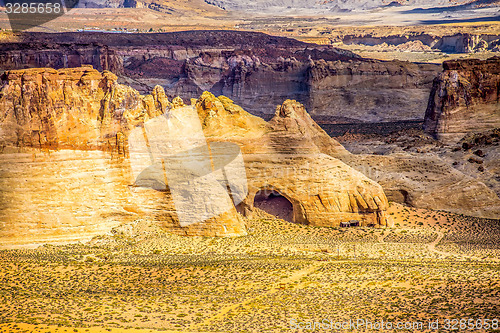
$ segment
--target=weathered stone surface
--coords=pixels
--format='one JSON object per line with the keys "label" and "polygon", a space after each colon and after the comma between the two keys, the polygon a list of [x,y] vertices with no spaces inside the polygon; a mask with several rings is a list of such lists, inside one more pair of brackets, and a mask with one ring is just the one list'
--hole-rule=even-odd
{"label": "weathered stone surface", "polygon": [[57,34],[25,33],[17,43],[4,44],[0,54],[0,68],[8,70],[28,67],[77,67],[83,64],[90,64],[100,70],[108,70],[118,74],[122,82],[145,94],[150,92],[157,84],[163,86],[169,97],[179,96],[185,100],[199,97],[204,90],[229,97],[249,113],[271,115],[276,105],[287,99],[293,99],[303,103],[313,116],[328,116],[343,122],[389,121],[415,119],[421,119],[434,78],[440,69],[438,64],[414,64],[403,62],[387,62],[364,59],[351,52],[325,45],[308,44],[292,39],[242,31],[195,31],[148,35],[95,33]]}
{"label": "weathered stone surface", "polygon": [[500,218],[500,199],[496,193],[479,180],[471,177],[452,167],[450,163],[446,163],[437,156],[416,156],[400,153],[383,156],[358,154],[348,155],[340,157],[342,161],[371,178],[382,186],[389,200],[408,205],[413,207],[436,210],[442,210],[454,213],[485,218]]}
{"label": "weathered stone surface", "polygon": [[[156,87],[155,92],[162,91],[163,97],[157,95],[141,97],[134,89],[116,83],[117,77],[110,72],[105,71],[101,73],[91,67],[91,66],[76,68],[56,70],[46,68],[8,71],[3,74],[2,94],[0,101],[0,107],[3,111],[0,120],[1,142],[3,146],[15,145],[41,148],[106,149],[122,142],[121,136],[139,122],[159,114],[168,106],[160,104],[167,101],[162,87]],[[123,152],[123,146],[118,150]]]}
{"label": "weathered stone surface", "polygon": [[[284,196],[292,205],[292,222],[323,226],[338,226],[342,221],[359,220],[362,225],[386,225],[385,211],[389,205],[382,189],[379,185],[330,155],[340,156],[349,154],[339,143],[329,137],[310,117],[302,104],[289,99],[276,108],[275,116],[267,124],[260,119],[247,113],[232,103],[226,104],[227,98],[223,97],[217,98],[209,93],[204,93],[196,103],[202,120],[209,117],[205,108],[199,109],[201,105],[219,105],[218,111],[211,116],[210,122],[204,122],[204,130],[210,142],[222,139],[237,142],[241,147],[246,166],[249,195],[238,208],[246,214],[250,214],[254,206],[256,195],[264,192],[264,196],[273,193]],[[242,122],[230,123],[226,120],[233,118],[235,107]],[[228,139],[228,133],[242,133]],[[211,151],[214,156],[225,153]],[[259,131],[263,134],[259,136],[253,135]]]}
{"label": "weathered stone surface", "polygon": [[[392,1],[372,0],[364,0],[348,1],[330,0],[318,2],[299,2],[291,0],[285,0],[277,2],[266,0],[243,1],[227,0],[204,0],[208,3],[213,4],[221,8],[242,12],[249,12],[261,15],[268,15],[272,13],[276,15],[291,14],[299,13],[316,14],[321,13],[322,15],[334,12],[348,12],[353,10],[357,11],[368,10],[372,10],[378,8],[383,8],[389,5],[394,6],[401,6],[405,5],[416,6],[443,6],[451,4],[446,0],[427,1],[417,0],[396,0]],[[466,1],[461,0],[452,2],[457,5]]]}
{"label": "weathered stone surface", "polygon": [[307,105],[312,116],[326,116],[335,117],[346,122],[372,122],[418,119],[422,119],[422,115],[425,108],[432,81],[437,73],[436,65],[430,64],[419,64],[397,61],[384,62],[378,61],[356,62],[347,62],[318,60],[311,62],[307,72],[309,92]]}
{"label": "weathered stone surface", "polygon": [[[156,85],[151,95],[142,96],[132,88],[116,83],[116,76],[109,72],[100,73],[89,66],[80,68],[55,70],[51,69],[32,69],[6,72],[3,77],[0,104],[3,116],[0,120],[1,145],[6,152],[13,151],[12,147],[27,149],[38,148],[48,151],[67,148],[63,157],[70,162],[60,162],[60,153],[51,154],[33,150],[33,168],[37,168],[39,163],[50,163],[50,168],[38,174],[48,176],[44,186],[28,186],[34,197],[42,197],[51,191],[56,207],[60,200],[61,206],[55,209],[52,205],[27,205],[25,200],[16,199],[16,192],[9,189],[18,185],[4,182],[1,189],[3,202],[6,208],[2,217],[3,229],[7,234],[16,230],[15,222],[23,210],[16,201],[22,204],[25,210],[27,223],[42,212],[41,225],[48,224],[65,228],[65,222],[57,223],[54,213],[42,213],[48,210],[66,216],[70,224],[77,220],[82,221],[82,228],[70,228],[76,232],[81,229],[87,230],[87,236],[129,220],[121,218],[107,221],[107,216],[131,206],[140,211],[148,210],[155,221],[160,221],[170,231],[186,235],[225,236],[242,235],[246,233],[242,217],[233,209],[223,214],[192,226],[180,227],[176,219],[175,208],[168,192],[160,195],[153,189],[134,190],[128,186],[134,183],[130,170],[127,146],[128,133],[135,127],[174,108],[181,111],[184,104],[179,97],[169,102],[162,87]],[[74,173],[73,165],[80,165],[83,181],[96,185],[86,187],[85,195],[51,174],[59,169],[61,173]],[[12,155],[7,153],[2,161],[2,170],[8,182],[29,184],[39,177],[26,172],[23,179],[11,176],[7,163],[16,163],[23,155]],[[123,170],[122,174],[113,171],[109,177],[105,175],[101,186],[91,174],[95,165],[109,165],[114,163],[109,158],[120,159],[118,163]],[[93,206],[99,212],[94,199],[104,193],[104,198],[113,209],[102,207],[103,213],[84,218],[78,217],[79,205]],[[97,149],[111,152],[106,155],[97,155],[93,153],[82,159],[77,149]],[[146,203],[135,194],[137,190],[153,202]],[[44,237],[55,237],[54,232],[65,233],[60,230],[49,230]],[[69,209],[65,202],[71,202],[76,206]],[[107,182],[109,189],[102,191]],[[75,235],[67,235],[73,240]],[[67,199],[62,201],[61,194]],[[103,172],[99,168],[94,172]],[[32,206],[38,211],[31,211]]]}
{"label": "weathered stone surface", "polygon": [[[335,157],[349,154],[349,152],[339,143],[328,135],[311,117],[303,105],[293,100],[288,100],[276,108],[275,115],[269,123],[275,133],[276,132],[275,136],[280,138],[273,139],[278,147],[281,140],[290,140],[307,142],[314,145],[322,153]],[[298,152],[301,151],[307,152],[307,149],[297,147],[293,144],[289,145]],[[286,147],[288,145],[282,145]]]}
{"label": "weathered stone surface", "polygon": [[490,130],[500,126],[500,58],[495,57],[483,61],[474,59],[451,61],[443,63],[444,71],[435,79],[425,115],[425,130],[432,135],[441,140],[448,141],[457,141],[469,133],[475,133]]}
{"label": "weathered stone surface", "polygon": [[[245,235],[245,218],[238,213],[252,214],[255,196],[259,191],[272,189],[291,202],[294,222],[323,226],[336,226],[342,221],[355,219],[366,225],[385,225],[386,196],[380,186],[328,154],[341,156],[347,154],[344,148],[326,134],[310,117],[300,103],[290,100],[277,107],[275,117],[269,123],[248,113],[228,98],[205,92],[192,106],[197,113],[205,136],[210,143],[212,157],[225,156],[228,151],[216,148],[215,141],[234,142],[240,146],[245,163],[248,182],[248,195],[240,205],[203,222],[180,227],[168,188],[162,190],[133,186],[128,138],[131,130],[166,112],[169,116],[181,119],[187,107],[179,97],[169,102],[162,87],[155,87],[151,95],[142,96],[132,88],[118,84],[114,75],[109,72],[100,73],[89,66],[71,69],[33,69],[8,71],[4,74],[2,88],[0,92],[2,157],[1,170],[4,177],[0,190],[4,210],[2,214],[2,234],[14,240],[17,234],[31,241],[41,241],[17,224],[22,213],[30,231],[50,225],[40,236],[46,241],[64,239],[67,230],[71,235],[70,240],[79,239],[75,234],[81,233],[83,239],[135,218],[150,219],[162,225],[169,231],[184,235],[225,236]],[[18,163],[27,166],[22,175],[16,175],[10,166]],[[53,199],[45,207],[41,198],[50,192]],[[30,197],[38,200],[36,205],[26,205]],[[113,165],[111,175],[105,174],[106,165]],[[157,173],[155,176],[160,183],[166,179]],[[98,200],[103,200],[108,203],[99,207]],[[51,168],[42,169],[41,165],[49,163]],[[20,198],[18,191],[30,194]],[[66,184],[66,179],[71,179],[74,183]],[[62,215],[66,216],[63,221],[57,218]],[[33,175],[29,170],[39,170]],[[98,179],[92,172],[99,172]],[[37,185],[41,178],[44,184]],[[31,153],[32,161],[27,163]]]}

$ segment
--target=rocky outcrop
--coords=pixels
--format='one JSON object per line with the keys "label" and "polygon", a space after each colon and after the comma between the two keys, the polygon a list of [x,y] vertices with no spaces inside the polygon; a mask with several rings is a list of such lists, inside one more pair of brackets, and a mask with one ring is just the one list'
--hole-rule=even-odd
{"label": "rocky outcrop", "polygon": [[[69,179],[73,179],[71,165],[81,165],[83,177],[79,182],[93,183],[97,177],[91,175],[92,165],[120,165],[122,173],[111,172],[107,182],[105,177],[94,185],[86,186],[90,193],[83,194],[53,177],[54,167],[48,168],[49,181],[44,181],[45,186],[33,190],[32,196],[38,196],[38,190],[54,192],[53,196],[57,199],[60,188],[75,201],[75,207],[62,213],[71,216],[78,216],[78,197],[87,205],[102,193],[109,193],[109,188],[105,191],[99,186],[101,182],[107,183],[116,197],[103,198],[122,210],[128,207],[134,212],[149,210],[156,221],[161,221],[170,231],[185,235],[230,236],[247,234],[242,219],[234,208],[196,225],[183,228],[179,225],[173,204],[168,191],[159,197],[155,190],[141,190],[142,195],[157,201],[153,204],[144,202],[135,194],[138,190],[129,187],[135,182],[131,174],[128,147],[128,136],[135,127],[163,114],[172,108],[181,111],[185,104],[178,97],[170,103],[162,87],[156,86],[151,95],[142,96],[134,89],[117,83],[115,75],[106,71],[101,73],[89,66],[73,69],[34,69],[9,71],[4,74],[0,100],[1,115],[0,126],[0,137],[2,150],[12,151],[12,147],[33,148],[33,164],[38,153],[38,159],[60,165],[60,174],[69,173]],[[79,158],[80,150],[93,150],[108,151],[108,155],[98,155],[97,159],[87,162]],[[45,156],[40,152],[67,149],[63,162],[70,159],[71,163],[61,162],[58,154]],[[102,218],[94,217],[88,220],[88,225],[98,225],[100,219],[103,225],[113,226],[117,223],[107,223],[104,213]],[[1,188],[4,198],[15,197],[9,186]],[[5,219],[10,223],[20,217],[10,214]],[[6,203],[6,211],[15,210],[16,204]],[[19,155],[10,156],[10,163],[16,163]],[[42,211],[55,209],[47,207],[38,207]],[[8,173],[5,163],[1,169]],[[33,176],[27,174],[25,182]],[[95,172],[102,173],[102,167]],[[120,159],[113,163],[111,159]]]}
{"label": "rocky outcrop", "polygon": [[252,114],[271,116],[275,106],[287,99],[293,99],[303,103],[313,116],[322,115],[331,116],[335,121],[352,122],[421,119],[426,97],[430,91],[433,79],[439,71],[439,65],[418,65],[402,62],[386,62],[363,59],[351,52],[329,46],[321,46],[281,37],[275,37],[259,33],[228,31],[194,31],[159,34],[64,33],[60,34],[25,33],[20,35],[17,42],[3,43],[0,52],[0,68],[6,70],[30,67],[52,67],[56,68],[75,67],[88,63],[98,70],[108,70],[119,75],[119,82],[124,83],[143,93],[148,93],[157,85],[163,86],[168,97],[179,96],[185,100],[198,97],[204,91],[226,96]]}
{"label": "rocky outcrop", "polygon": [[[0,121],[1,144],[3,148],[11,146],[50,149],[61,149],[82,150],[97,149],[111,152],[111,156],[118,156],[128,158],[127,137],[134,127],[165,113],[169,109],[175,107],[180,108],[185,104],[180,100],[175,98],[171,104],[167,98],[162,87],[155,87],[151,95],[142,96],[134,89],[117,83],[115,75],[106,71],[101,73],[90,67],[57,70],[49,69],[32,69],[6,72],[3,77],[3,86],[1,91],[0,106],[3,115]],[[217,236],[245,234],[243,222],[234,209],[194,227],[178,229],[172,221],[170,230],[183,234]],[[164,217],[170,206],[170,212],[175,212],[170,200],[161,201],[155,212]],[[126,190],[118,186],[120,193],[119,197],[134,197]],[[165,222],[169,219],[157,217]],[[131,185],[134,180],[128,179]],[[51,186],[61,186],[55,183]]]}
{"label": "rocky outcrop", "polygon": [[115,49],[111,48],[101,43],[97,40],[82,44],[54,43],[41,43],[34,40],[26,40],[26,41],[6,43],[2,44],[2,52],[0,52],[0,67],[4,70],[34,68],[40,68],[45,67],[57,69],[64,68],[75,68],[84,65],[90,65],[94,68],[100,71],[107,70],[119,75],[124,72],[122,57],[117,54]]}
{"label": "rocky outcrop", "polygon": [[443,64],[444,70],[434,81],[426,112],[424,125],[426,132],[441,140],[450,141],[457,141],[469,132],[480,132],[490,130],[500,126],[500,58],[496,57],[483,61],[473,59],[467,60],[448,61]]}
{"label": "rocky outcrop", "polygon": [[461,33],[438,35],[432,33],[420,32],[405,33],[388,35],[381,36],[380,33],[358,34],[343,34],[333,37],[332,41],[337,42],[341,42],[347,45],[353,45],[357,44],[371,46],[377,45],[382,47],[393,46],[400,50],[425,51],[437,50],[449,53],[472,53],[497,50],[496,48],[500,40],[499,34],[481,34]]}
{"label": "rocky outcrop", "polygon": [[500,200],[496,193],[479,180],[467,175],[456,169],[451,165],[445,162],[437,156],[417,156],[401,153],[384,156],[358,154],[342,156],[341,160],[355,169],[361,172],[377,182],[382,186],[389,200],[418,208],[440,210],[477,217],[498,219],[500,215]]}
{"label": "rocky outcrop", "polygon": [[117,78],[113,73],[106,71],[101,73],[90,66],[56,70],[46,68],[8,71],[3,74],[0,101],[1,114],[0,119],[1,146],[11,146],[62,149],[60,148],[114,150],[123,154],[125,150],[123,138],[131,128],[139,123],[163,113],[172,105],[166,97],[163,88],[157,86],[151,95],[142,96],[134,89],[117,83]]}
{"label": "rocky outcrop", "polygon": [[[291,222],[323,226],[337,226],[343,221],[358,220],[364,225],[386,225],[387,198],[380,186],[334,157],[349,154],[342,146],[332,139],[313,121],[300,103],[288,100],[277,108],[275,116],[269,123],[248,113],[228,98],[206,92],[189,107],[179,97],[169,101],[162,87],[155,87],[150,95],[143,96],[133,89],[117,83],[115,75],[109,72],[99,72],[90,67],[68,69],[33,69],[6,71],[0,93],[2,155],[0,166],[4,181],[0,184],[2,212],[1,235],[27,234],[17,221],[22,220],[32,231],[42,227],[44,239],[64,239],[66,230],[72,236],[68,239],[78,239],[75,233],[82,232],[82,238],[138,218],[161,224],[168,231],[183,235],[222,236],[246,235],[244,215],[253,215],[256,196],[271,192],[284,198],[291,204]],[[181,126],[170,128],[170,133],[188,135],[198,124],[208,142],[213,166],[217,170],[234,158],[223,143],[237,144],[243,155],[248,189],[236,206],[196,224],[181,225],[171,187],[165,179],[164,168],[149,169],[149,163],[139,170],[141,177],[136,177],[137,160],[132,160],[131,132],[151,129],[148,124],[164,118]],[[208,197],[213,188],[196,187],[196,192],[205,191]],[[154,143],[155,136],[148,136],[150,148]],[[196,118],[185,118],[193,110]],[[43,203],[47,193],[51,193],[51,199]]]}
{"label": "rocky outcrop", "polygon": [[[388,203],[382,188],[377,184],[332,156],[339,156],[349,154],[339,143],[329,137],[310,117],[302,104],[289,99],[276,108],[275,116],[267,123],[247,113],[224,97],[217,98],[209,93],[204,93],[196,103],[197,110],[202,120],[215,109],[209,121],[204,121],[204,131],[209,141],[230,140],[239,144],[245,161],[248,185],[248,195],[238,208],[245,214],[251,214],[257,198],[264,201],[270,196],[282,196],[291,203],[291,222],[320,226],[337,226],[342,222],[357,220],[363,225],[387,225],[385,213]],[[223,150],[212,154],[224,154]]]}

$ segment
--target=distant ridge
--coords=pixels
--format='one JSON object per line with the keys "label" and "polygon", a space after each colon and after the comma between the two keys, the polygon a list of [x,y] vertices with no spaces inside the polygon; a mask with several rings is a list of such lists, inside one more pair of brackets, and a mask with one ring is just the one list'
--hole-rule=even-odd
{"label": "distant ridge", "polygon": [[174,0],[80,0],[78,6],[84,8],[149,8],[172,13],[185,11],[190,9],[194,11],[199,10],[210,10],[211,7],[215,10],[234,11],[242,11],[263,14],[271,14],[275,15],[295,13],[300,14],[307,14],[367,10],[384,7],[407,6],[421,6],[424,8],[437,8],[442,7],[446,8],[467,6],[469,8],[476,8],[494,6],[500,5],[500,0],[381,0],[264,0],[192,0],[189,2],[181,2]]}
{"label": "distant ridge", "polygon": [[[344,11],[367,10],[383,7],[402,6],[410,5],[414,6],[431,7],[447,7],[467,5],[471,2],[467,0],[460,0],[456,1],[448,0],[384,0],[325,0],[319,1],[283,0],[211,0],[205,0],[206,3],[216,6],[225,10],[248,11],[263,14],[274,14],[290,12],[297,12],[300,10],[313,10],[321,12],[335,12]],[[482,6],[500,2],[497,0],[478,0],[473,2],[481,3]]]}

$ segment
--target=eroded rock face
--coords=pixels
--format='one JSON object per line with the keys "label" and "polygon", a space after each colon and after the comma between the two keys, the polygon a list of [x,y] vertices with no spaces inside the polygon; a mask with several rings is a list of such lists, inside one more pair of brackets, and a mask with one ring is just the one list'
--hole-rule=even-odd
{"label": "eroded rock face", "polygon": [[448,141],[457,141],[469,133],[480,132],[490,130],[500,126],[500,58],[496,57],[483,61],[473,59],[467,60],[448,61],[443,64],[444,71],[435,79],[425,115],[425,131],[441,140]]}
{"label": "eroded rock face", "polygon": [[[342,221],[359,220],[362,225],[386,225],[385,209],[389,206],[383,189],[376,183],[332,156],[340,156],[349,154],[340,144],[328,136],[308,115],[303,105],[293,100],[288,100],[277,107],[275,115],[267,124],[260,119],[238,109],[246,123],[229,123],[223,119],[232,118],[233,103],[224,108],[219,108],[214,117],[219,118],[227,125],[223,127],[227,133],[242,133],[230,139],[239,144],[242,150],[246,167],[249,194],[239,208],[244,214],[252,214],[256,195],[261,194],[267,195],[273,193],[284,197],[290,202],[293,208],[290,219],[294,222],[319,226],[339,226]],[[218,132],[219,122],[205,123],[204,130],[209,141],[229,138],[226,134]],[[217,98],[209,93],[204,93],[195,105],[223,105],[224,97]],[[262,133],[261,137],[253,135],[257,127]]]}
{"label": "eroded rock face", "polygon": [[378,45],[383,46],[392,45],[402,51],[408,50],[419,51],[423,51],[438,50],[449,53],[470,53],[483,52],[488,50],[494,51],[499,41],[499,34],[478,34],[460,33],[441,35],[427,32],[411,33],[406,32],[397,34],[380,35],[379,31],[377,34],[370,33],[368,34],[349,34],[336,36],[334,41],[341,41],[346,44]]}
{"label": "eroded rock face", "polygon": [[117,77],[110,72],[105,71],[101,73],[89,66],[56,70],[47,68],[6,71],[2,77],[0,107],[2,111],[0,118],[0,145],[5,146],[32,147],[58,149],[62,148],[114,150],[121,154],[125,153],[124,139],[131,128],[138,124],[161,114],[173,105],[166,98],[163,88],[155,87],[152,95],[142,96],[135,90],[127,86],[116,84]]}
{"label": "eroded rock face", "polygon": [[193,31],[159,34],[138,35],[134,34],[79,33],[52,34],[26,33],[21,35],[18,42],[4,43],[0,52],[0,68],[7,70],[29,67],[51,67],[55,68],[74,67],[89,64],[100,70],[108,70],[118,75],[121,83],[125,83],[144,94],[149,92],[157,85],[163,86],[170,97],[179,96],[185,100],[198,97],[205,91],[229,97],[251,114],[271,116],[275,106],[287,99],[293,99],[303,103],[312,115],[328,116],[344,122],[385,121],[420,119],[434,78],[440,70],[439,66],[431,64],[419,65],[402,62],[386,62],[364,59],[351,52],[329,46],[303,43],[296,40],[257,33],[234,31]]}
{"label": "eroded rock face", "polygon": [[489,50],[493,50],[498,42],[498,35],[482,35],[464,34],[460,33],[450,36],[443,36],[433,47],[441,50],[445,52],[468,53],[483,52]]}
{"label": "eroded rock face", "polygon": [[[277,107],[275,116],[269,123],[246,112],[229,98],[205,92],[192,106],[186,106],[179,97],[169,101],[162,87],[156,86],[150,95],[142,96],[135,89],[116,83],[116,76],[109,72],[99,72],[90,67],[71,69],[35,69],[6,71],[0,93],[2,158],[0,168],[3,181],[0,188],[2,211],[1,235],[14,239],[26,237],[31,241],[38,239],[29,230],[43,229],[43,241],[64,240],[66,230],[71,233],[71,240],[84,238],[137,218],[154,220],[171,232],[185,235],[222,236],[246,235],[243,215],[252,214],[255,194],[260,191],[273,189],[292,204],[292,222],[333,227],[343,221],[354,219],[365,225],[387,225],[384,213],[387,207],[387,200],[381,187],[377,184],[330,155],[340,156],[348,154],[342,146],[328,136],[310,117],[301,103],[289,100]],[[136,179],[132,171],[129,137],[132,131],[165,114],[182,122],[185,111],[193,108],[207,141],[210,143],[212,159],[220,156],[223,161],[228,149],[219,149],[215,142],[237,143],[243,154],[249,193],[238,206],[202,222],[181,227],[168,187],[160,190],[133,185]],[[161,170],[151,174],[149,179],[157,183],[167,182]],[[21,214],[29,228],[19,228],[18,221]],[[41,199],[50,192],[52,200],[45,205]],[[31,198],[37,198],[36,205],[27,204]],[[98,204],[103,199],[107,204]]]}
{"label": "eroded rock face", "polygon": [[328,61],[320,60],[318,61],[311,61],[311,65],[308,69],[308,79],[309,93],[308,108],[313,116],[326,116],[335,117],[346,122],[372,122],[417,119],[422,119],[422,112],[425,108],[430,85],[436,74],[436,66],[429,64],[416,64],[398,61],[384,62],[377,61],[357,62]]}
{"label": "eroded rock face", "polygon": [[385,156],[369,155],[362,154],[342,156],[341,160],[355,169],[361,172],[380,184],[383,188],[389,200],[408,205],[413,207],[436,210],[442,210],[454,213],[485,218],[498,218],[500,214],[500,200],[496,193],[479,180],[465,174],[453,168],[450,164],[446,163],[437,156],[416,156],[404,153]]}
{"label": "eroded rock face", "polygon": [[[82,181],[94,184],[96,179],[92,175],[92,166],[111,164],[106,159],[119,159],[119,164],[124,170],[121,174],[111,173],[102,180],[105,191],[99,186],[87,186],[89,193],[82,197],[82,205],[95,205],[95,199],[102,193],[114,193],[110,201],[110,209],[114,215],[116,206],[126,207],[130,205],[138,211],[149,210],[156,219],[162,221],[171,230],[180,234],[218,236],[242,235],[246,233],[242,219],[234,209],[194,227],[182,228],[177,224],[172,200],[168,200],[168,192],[159,200],[154,190],[145,190],[156,203],[144,206],[144,202],[134,194],[136,190],[122,185],[135,183],[129,170],[128,136],[131,130],[149,120],[163,114],[172,108],[180,109],[185,105],[180,98],[169,101],[162,87],[156,86],[151,95],[142,96],[134,89],[117,83],[115,75],[106,71],[101,73],[89,66],[73,69],[33,69],[14,71],[8,71],[4,74],[0,102],[3,116],[0,120],[1,146],[7,151],[13,151],[12,147],[42,149],[46,154],[33,149],[33,160],[34,168],[40,163],[53,163],[60,166],[63,173],[74,165],[78,165],[86,175]],[[53,192],[56,199],[58,191],[67,187],[63,180],[53,177],[51,172],[58,172],[51,167],[46,170],[50,180],[44,187],[44,191]],[[107,222],[105,217],[109,210],[104,206],[104,212],[82,220],[89,225],[114,225]],[[81,194],[77,189],[70,186],[70,190],[65,190],[68,198],[63,201],[78,203]],[[78,151],[83,150],[109,151],[107,155],[90,154],[88,158],[80,158]],[[4,198],[11,198],[13,184],[3,183]],[[60,154],[51,155],[49,151],[53,150],[66,149],[64,162],[60,162]],[[18,182],[29,181],[39,178],[28,173]],[[80,210],[77,203],[66,215],[73,216]],[[4,218],[9,223],[19,218],[14,214],[10,214]],[[5,160],[15,164],[18,152],[14,149],[15,155]],[[1,165],[6,175],[10,172],[6,165]],[[54,211],[51,205],[47,205],[47,210]],[[12,210],[16,212],[19,208],[16,204]],[[39,212],[32,211],[35,217]],[[87,202],[86,197],[93,199]],[[41,189],[35,186],[36,191]]]}

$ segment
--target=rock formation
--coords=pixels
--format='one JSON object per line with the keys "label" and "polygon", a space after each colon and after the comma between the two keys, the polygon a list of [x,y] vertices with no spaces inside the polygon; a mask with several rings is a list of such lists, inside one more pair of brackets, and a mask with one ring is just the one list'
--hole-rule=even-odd
{"label": "rock formation", "polygon": [[[180,98],[169,101],[162,87],[155,87],[150,95],[143,96],[133,89],[117,83],[116,76],[109,72],[99,72],[88,66],[78,68],[57,70],[49,69],[12,70],[4,73],[0,97],[1,116],[0,121],[2,156],[0,170],[5,180],[1,185],[3,232],[12,234],[21,213],[25,215],[24,223],[31,225],[30,230],[50,224],[52,233],[64,233],[61,228],[67,228],[63,221],[76,230],[85,230],[91,226],[113,226],[137,217],[154,220],[170,231],[184,235],[227,236],[245,235],[244,217],[237,213],[237,209],[244,215],[252,214],[256,197],[268,193],[286,198],[291,203],[291,222],[322,226],[337,226],[341,221],[358,220],[364,225],[386,225],[384,212],[387,207],[387,200],[380,186],[332,156],[343,156],[348,154],[342,146],[328,136],[310,117],[299,102],[288,100],[277,108],[275,116],[269,123],[248,113],[224,95],[217,98],[207,91],[191,106],[186,106]],[[186,109],[195,111],[211,150],[212,161],[227,159],[228,150],[219,148],[218,142],[236,143],[240,148],[245,162],[248,187],[248,194],[238,206],[202,222],[185,226],[180,225],[169,188],[158,190],[146,188],[132,176],[129,137],[132,131],[146,125],[164,113],[173,119],[183,119]],[[141,179],[169,185],[161,172],[151,172]],[[67,184],[58,174],[79,181]],[[10,165],[17,165],[22,174],[13,173]],[[28,204],[30,198],[39,198],[36,205]],[[41,200],[50,192],[53,200]]]}
{"label": "rock formation", "polygon": [[[267,124],[259,118],[250,115],[224,97],[217,98],[209,93],[204,93],[196,103],[201,119],[206,112],[206,105],[211,109],[217,109],[213,116],[218,121],[204,122],[204,131],[209,141],[224,139],[236,142],[240,145],[246,165],[249,194],[239,208],[244,214],[251,214],[257,196],[264,196],[264,200],[271,195],[285,197],[291,204],[291,218],[292,222],[321,226],[338,226],[342,221],[359,220],[362,225],[387,225],[384,212],[387,208],[387,200],[381,187],[377,184],[332,156],[326,154],[340,156],[349,154],[340,144],[331,138],[313,121],[300,103],[289,99],[277,107],[275,115]],[[237,122],[227,120],[234,119],[235,108],[239,114],[236,119],[244,119]],[[256,129],[263,134],[256,137]],[[228,137],[229,133],[241,133],[233,136]]]}
{"label": "rock formation", "polygon": [[393,121],[397,120],[420,119],[425,108],[428,92],[427,88],[435,77],[435,65],[395,61],[387,62],[372,61],[360,62],[320,61],[311,61],[311,65],[308,69],[308,76],[309,96],[308,107],[313,116],[324,115],[348,118],[348,122],[356,121],[361,122]]}
{"label": "rock formation", "polygon": [[443,63],[444,70],[434,81],[425,116],[425,131],[441,140],[456,142],[470,132],[480,132],[490,130],[500,126],[500,58],[495,57],[484,61],[472,59],[468,60],[447,61]]}
{"label": "rock formation", "polygon": [[479,180],[465,174],[446,163],[437,156],[417,156],[400,153],[383,156],[358,154],[339,157],[343,162],[371,178],[382,186],[389,200],[418,208],[437,210],[442,210],[454,213],[485,218],[498,218],[500,214],[500,199],[496,193]]}
{"label": "rock formation", "polygon": [[138,123],[161,114],[171,107],[161,86],[155,88],[152,95],[142,96],[132,88],[117,83],[117,77],[107,70],[101,73],[89,66],[57,70],[44,68],[8,71],[3,74],[0,107],[3,110],[0,119],[1,146],[24,146],[40,148],[109,149],[124,153],[123,135]]}
{"label": "rock formation", "polygon": [[437,50],[449,53],[472,53],[488,51],[494,51],[500,40],[500,36],[496,34],[449,33],[440,35],[435,33],[421,32],[410,32],[406,32],[398,34],[383,35],[379,32],[376,34],[372,33],[366,34],[343,34],[335,36],[332,40],[336,42],[341,42],[347,45],[355,44],[373,46],[377,45],[382,46],[394,46],[400,50],[426,51]]}
{"label": "rock formation", "polygon": [[278,2],[274,2],[266,0],[245,1],[225,0],[205,0],[207,3],[215,5],[221,8],[238,11],[257,13],[263,15],[290,13],[296,13],[297,11],[316,14],[321,13],[342,12],[354,10],[372,10],[376,8],[382,8],[389,5],[393,6],[398,5],[410,5],[437,6],[454,5],[468,2],[463,0],[459,1],[440,0],[434,1],[410,0],[397,0],[393,1],[373,0],[354,0],[349,2],[337,0],[332,0],[317,2],[299,2],[291,0],[285,0]]}
{"label": "rock formation", "polygon": [[329,46],[322,46],[300,42],[296,40],[257,33],[233,31],[194,31],[159,34],[66,33],[60,34],[26,33],[19,35],[17,40],[2,44],[0,52],[0,68],[6,70],[30,67],[52,67],[56,68],[75,67],[88,64],[99,70],[109,70],[119,76],[119,82],[124,83],[143,93],[148,93],[157,85],[163,86],[169,97],[179,96],[185,100],[196,98],[204,91],[226,96],[252,114],[270,116],[275,107],[286,99],[294,99],[304,104],[313,116],[325,115],[344,122],[378,121],[420,119],[434,78],[439,70],[439,66],[431,64],[419,65],[402,62],[386,62],[364,59],[351,52]]}

